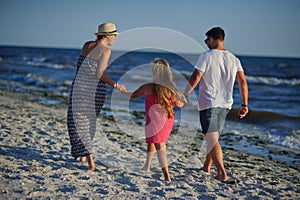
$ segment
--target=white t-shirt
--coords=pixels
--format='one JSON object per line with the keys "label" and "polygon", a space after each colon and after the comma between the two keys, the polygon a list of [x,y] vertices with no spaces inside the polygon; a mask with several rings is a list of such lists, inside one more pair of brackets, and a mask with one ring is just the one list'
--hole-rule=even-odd
{"label": "white t-shirt", "polygon": [[204,73],[203,74],[200,83],[199,89],[198,108],[200,110],[204,110],[213,107],[219,107],[226,108],[230,109],[233,103],[233,88],[235,81],[237,71],[244,71],[238,58],[228,51],[226,50],[220,50],[212,49],[201,54],[194,68]]}

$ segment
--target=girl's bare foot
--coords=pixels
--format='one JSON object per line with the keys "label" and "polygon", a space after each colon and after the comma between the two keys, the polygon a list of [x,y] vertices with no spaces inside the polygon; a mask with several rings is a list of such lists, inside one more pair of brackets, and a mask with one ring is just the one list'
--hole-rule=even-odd
{"label": "girl's bare foot", "polygon": [[162,170],[165,180],[165,181],[170,182],[171,182],[170,176],[168,171],[168,167],[163,167]]}
{"label": "girl's bare foot", "polygon": [[91,153],[89,156],[88,154],[88,159],[89,169],[90,171],[94,171],[95,168],[94,161]]}
{"label": "girl's bare foot", "polygon": [[84,163],[85,161],[86,163],[86,156],[82,156],[80,159],[80,162]]}
{"label": "girl's bare foot", "polygon": [[168,171],[163,170],[163,172],[165,180],[166,181],[169,183],[171,182],[170,173],[169,175]]}

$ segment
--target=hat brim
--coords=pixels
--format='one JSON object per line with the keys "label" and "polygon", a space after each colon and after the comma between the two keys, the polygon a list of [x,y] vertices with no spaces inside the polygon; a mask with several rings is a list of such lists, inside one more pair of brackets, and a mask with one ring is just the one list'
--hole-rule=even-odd
{"label": "hat brim", "polygon": [[117,32],[113,32],[115,33],[95,33],[96,36],[101,35],[119,35],[121,33]]}

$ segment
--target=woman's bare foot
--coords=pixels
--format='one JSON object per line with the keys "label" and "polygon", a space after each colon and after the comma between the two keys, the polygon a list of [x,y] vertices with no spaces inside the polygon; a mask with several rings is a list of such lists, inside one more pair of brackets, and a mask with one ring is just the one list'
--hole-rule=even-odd
{"label": "woman's bare foot", "polygon": [[86,156],[82,156],[80,159],[80,162],[84,163],[85,161],[86,163]]}
{"label": "woman's bare foot", "polygon": [[201,169],[200,167],[200,171],[202,171],[206,173],[206,174],[210,174],[210,170],[209,169],[205,169],[203,166]]}
{"label": "woman's bare foot", "polygon": [[144,166],[140,169],[147,172],[150,172],[150,168],[148,168],[145,166]]}
{"label": "woman's bare foot", "polygon": [[94,161],[91,153],[89,156],[88,154],[88,159],[89,169],[90,171],[94,171],[95,168]]}

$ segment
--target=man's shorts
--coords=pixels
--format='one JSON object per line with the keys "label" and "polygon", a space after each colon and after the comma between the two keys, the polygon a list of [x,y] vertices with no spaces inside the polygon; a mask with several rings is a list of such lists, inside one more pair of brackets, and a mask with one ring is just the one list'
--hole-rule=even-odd
{"label": "man's shorts", "polygon": [[199,113],[200,117],[200,121],[202,128],[203,134],[214,132],[219,132],[220,135],[222,132],[227,114],[229,111],[229,109],[218,107],[214,107],[205,110],[201,110]]}

